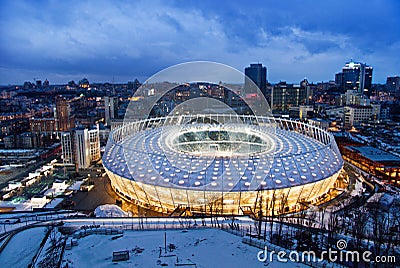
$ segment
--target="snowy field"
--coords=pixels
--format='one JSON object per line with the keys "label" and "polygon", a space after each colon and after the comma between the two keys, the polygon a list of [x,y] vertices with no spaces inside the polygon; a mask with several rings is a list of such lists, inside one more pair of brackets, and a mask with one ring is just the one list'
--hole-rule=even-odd
{"label": "snowy field", "polygon": [[[263,267],[267,266],[272,268],[287,267],[308,267],[303,265],[290,263],[281,263],[276,260],[271,263],[262,263],[257,260],[258,249],[242,243],[242,238],[217,229],[193,229],[189,230],[167,230],[167,245],[174,244],[176,248],[171,251],[164,252],[164,231],[126,231],[122,237],[115,239],[115,236],[94,234],[78,239],[78,246],[74,246],[71,250],[65,250],[62,268],[68,263],[68,267],[116,267],[159,267],[163,266],[174,267],[176,263],[185,267]],[[112,260],[113,251],[120,251],[122,250],[129,250],[130,256],[130,260],[113,263]],[[184,264],[196,264],[196,266],[189,266]],[[162,248],[160,258],[160,247]]]}
{"label": "snowy field", "polygon": [[41,243],[45,235],[46,227],[38,227],[25,230],[14,235],[2,252],[0,254],[0,266],[3,267],[28,267],[28,266],[39,249]]}

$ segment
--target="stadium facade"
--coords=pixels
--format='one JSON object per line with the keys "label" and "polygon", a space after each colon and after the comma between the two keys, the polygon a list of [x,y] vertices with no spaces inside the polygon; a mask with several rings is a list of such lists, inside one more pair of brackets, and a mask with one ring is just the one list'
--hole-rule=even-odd
{"label": "stadium facade", "polygon": [[164,213],[170,213],[184,207],[194,213],[217,214],[242,214],[264,202],[265,206],[272,203],[263,213],[268,215],[284,213],[298,211],[312,204],[318,204],[330,199],[329,194],[343,167],[343,161],[332,135],[320,128],[304,123],[287,119],[263,116],[228,114],[196,114],[161,117],[128,122],[112,131],[103,158],[103,164],[110,179],[113,189],[121,196],[133,203]]}

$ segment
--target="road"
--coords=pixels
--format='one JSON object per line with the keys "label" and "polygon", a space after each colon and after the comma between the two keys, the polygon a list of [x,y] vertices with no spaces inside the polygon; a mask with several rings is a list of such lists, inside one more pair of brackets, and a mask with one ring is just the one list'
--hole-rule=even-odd
{"label": "road", "polygon": [[74,210],[90,212],[94,210],[97,206],[105,204],[115,204],[118,197],[112,189],[110,183],[110,181],[107,175],[100,177],[95,177],[90,180],[94,182],[94,187],[91,191],[85,192],[78,192],[70,199],[76,203]]}
{"label": "road", "polygon": [[70,199],[76,203],[74,210],[80,211],[84,211],[87,213],[94,211],[96,207],[105,204],[116,204],[116,200],[121,201],[120,207],[126,212],[130,215],[135,216],[145,216],[149,217],[166,216],[158,212],[149,210],[148,208],[144,208],[134,204],[117,195],[113,189],[112,189],[110,180],[106,174],[101,177],[97,177],[97,173],[93,171],[88,171],[89,176],[94,183],[94,187],[91,191],[87,192],[78,192]]}

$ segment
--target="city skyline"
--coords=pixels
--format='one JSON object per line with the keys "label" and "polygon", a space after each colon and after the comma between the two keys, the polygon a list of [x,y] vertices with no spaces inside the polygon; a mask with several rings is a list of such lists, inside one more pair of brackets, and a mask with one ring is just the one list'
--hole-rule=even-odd
{"label": "city skyline", "polygon": [[367,3],[360,1],[347,1],[345,7],[336,1],[326,1],[322,3],[289,1],[284,3],[256,2],[251,6],[238,2],[174,2],[170,3],[156,2],[103,2],[81,1],[69,3],[45,1],[32,2],[26,1],[2,1],[1,16],[0,55],[2,59],[0,66],[0,85],[21,84],[36,78],[43,81],[47,78],[51,84],[62,84],[85,77],[90,81],[101,82],[126,82],[138,78],[141,82],[166,67],[183,62],[202,60],[219,62],[230,65],[241,71],[251,63],[259,62],[268,68],[268,81],[275,83],[283,80],[291,82],[300,81],[305,77],[312,82],[334,80],[334,75],[341,70],[343,64],[351,59],[368,64],[374,68],[373,83],[385,83],[386,77],[399,74],[400,56],[396,52],[400,47],[400,15],[395,11],[400,9],[400,3],[396,1],[371,1]]}

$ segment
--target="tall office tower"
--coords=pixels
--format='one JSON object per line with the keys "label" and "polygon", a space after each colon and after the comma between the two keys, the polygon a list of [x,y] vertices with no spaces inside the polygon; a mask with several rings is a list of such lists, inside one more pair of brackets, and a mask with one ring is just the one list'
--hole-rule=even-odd
{"label": "tall office tower", "polygon": [[110,126],[111,124],[111,120],[117,118],[118,112],[118,98],[116,97],[104,97],[105,109],[105,122],[107,126]]}
{"label": "tall office tower", "polygon": [[67,131],[75,127],[74,120],[74,119],[70,114],[70,107],[68,101],[64,98],[60,96],[56,97],[56,110],[55,114],[57,127],[57,131],[62,132]]}
{"label": "tall office tower", "polygon": [[75,162],[78,168],[88,168],[92,162],[100,160],[100,149],[99,128],[97,124],[97,127],[92,129],[79,129],[75,130]]}
{"label": "tall office tower", "polygon": [[388,92],[393,93],[396,97],[400,97],[400,76],[396,76],[392,77],[387,77],[386,86]]}
{"label": "tall office tower", "polygon": [[88,130],[89,141],[90,149],[90,154],[91,162],[93,162],[97,161],[101,159],[100,144],[100,131],[99,126],[97,123],[95,127]]}
{"label": "tall office tower", "polygon": [[246,67],[245,70],[245,76],[246,74],[245,81],[245,88],[247,89],[251,89],[251,84],[249,79],[250,79],[254,82],[264,95],[265,97],[266,95],[267,74],[267,68],[263,66],[264,65],[257,63],[259,64],[250,64],[250,67]]}
{"label": "tall office tower", "polygon": [[79,168],[84,168],[89,167],[91,162],[90,151],[90,146],[88,130],[86,129],[77,129],[75,132],[75,159],[76,163]]}
{"label": "tall office tower", "polygon": [[65,132],[61,135],[62,155],[63,165],[67,164],[71,165],[74,164],[74,154],[73,137],[73,133],[71,132]]}
{"label": "tall office tower", "polygon": [[350,90],[357,90],[357,93],[364,94],[371,97],[372,83],[372,77],[373,67],[369,66],[364,63],[355,62],[351,60],[351,61],[346,63],[344,67],[342,68],[342,72],[335,75],[335,83],[341,88],[345,91]]}
{"label": "tall office tower", "polygon": [[98,125],[94,128],[88,129],[77,129],[73,131],[68,132],[64,132],[61,136],[62,150],[62,158],[64,164],[75,164],[77,168],[88,168],[92,162],[98,161],[101,158],[100,149],[99,126]]}

